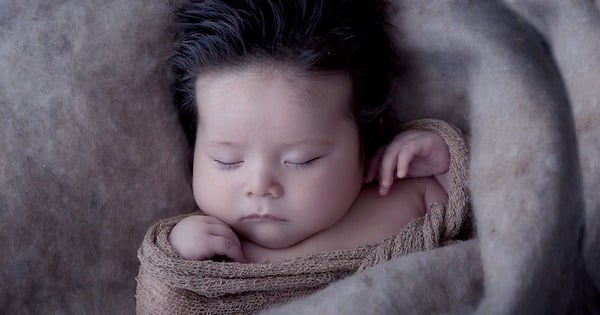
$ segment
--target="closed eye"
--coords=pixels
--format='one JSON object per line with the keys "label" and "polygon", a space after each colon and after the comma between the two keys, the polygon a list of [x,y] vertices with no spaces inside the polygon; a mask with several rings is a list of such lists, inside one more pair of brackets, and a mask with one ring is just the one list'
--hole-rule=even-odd
{"label": "closed eye", "polygon": [[321,156],[317,156],[319,157],[311,158],[311,159],[300,162],[286,161],[284,163],[294,167],[301,168],[305,168],[310,166],[316,161],[323,157]]}
{"label": "closed eye", "polygon": [[218,168],[225,170],[231,170],[240,167],[243,162],[243,161],[230,162],[226,162],[215,159],[213,159]]}

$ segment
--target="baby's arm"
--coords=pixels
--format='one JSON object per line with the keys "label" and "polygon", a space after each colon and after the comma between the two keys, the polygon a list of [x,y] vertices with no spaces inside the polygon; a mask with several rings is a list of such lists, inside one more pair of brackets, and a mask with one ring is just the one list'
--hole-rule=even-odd
{"label": "baby's arm", "polygon": [[182,258],[190,260],[206,260],[216,256],[226,256],[238,262],[243,262],[244,258],[241,247],[240,240],[232,229],[224,222],[214,217],[201,215],[193,215],[185,218],[176,224],[169,236],[169,241],[175,250]]}
{"label": "baby's arm", "polygon": [[366,181],[372,181],[377,176],[379,176],[379,193],[383,196],[387,195],[396,177],[397,178],[405,178],[426,177],[433,176],[448,195],[448,173],[450,162],[450,153],[448,147],[442,138],[434,132],[422,130],[409,130],[400,133],[385,147],[379,150],[373,159],[368,171]]}

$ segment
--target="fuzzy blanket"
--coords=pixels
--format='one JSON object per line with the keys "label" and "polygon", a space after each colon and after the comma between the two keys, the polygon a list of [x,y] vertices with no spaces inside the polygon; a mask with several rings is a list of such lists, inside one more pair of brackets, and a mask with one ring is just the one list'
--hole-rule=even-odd
{"label": "fuzzy blanket", "polygon": [[[531,0],[449,1],[393,0],[396,10],[390,20],[398,27],[397,42],[403,54],[404,71],[397,83],[397,104],[402,120],[431,117],[448,120],[468,134],[471,149],[470,186],[477,239],[398,258],[333,284],[306,298],[266,311],[272,314],[432,314],[519,314],[598,313],[600,278],[600,125],[600,6],[599,0]],[[194,207],[187,161],[189,153],[167,90],[165,61],[171,10],[181,0],[30,0],[1,0],[0,5],[0,254],[0,314],[133,314],[135,307],[136,251],[148,227],[159,219],[191,211]]]}

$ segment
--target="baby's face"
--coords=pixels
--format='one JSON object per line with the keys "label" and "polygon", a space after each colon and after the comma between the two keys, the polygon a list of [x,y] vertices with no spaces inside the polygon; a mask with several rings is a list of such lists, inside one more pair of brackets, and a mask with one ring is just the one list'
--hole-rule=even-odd
{"label": "baby's face", "polygon": [[358,130],[350,115],[351,83],[349,77],[342,75],[319,76],[298,74],[286,69],[255,69],[234,72],[220,72],[199,77],[196,87],[199,121],[194,157],[193,190],[197,204],[204,212],[228,223],[240,236],[261,246],[272,248],[284,248],[297,243],[331,226],[346,214],[362,187],[362,175]]}

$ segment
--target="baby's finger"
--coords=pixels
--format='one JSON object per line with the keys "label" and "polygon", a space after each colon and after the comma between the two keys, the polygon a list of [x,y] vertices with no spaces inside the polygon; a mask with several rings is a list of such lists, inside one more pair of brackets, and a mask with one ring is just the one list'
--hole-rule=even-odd
{"label": "baby's finger", "polygon": [[237,242],[227,237],[221,236],[211,236],[212,242],[212,249],[215,255],[219,255],[226,256],[232,259],[237,262],[244,262],[245,260],[240,246],[239,241]]}
{"label": "baby's finger", "polygon": [[385,151],[379,168],[380,182],[380,187],[379,191],[380,195],[385,196],[388,192],[394,180],[395,170],[397,163],[398,154],[397,153],[397,148],[393,147],[388,147]]}
{"label": "baby's finger", "polygon": [[373,181],[375,178],[379,169],[382,158],[385,151],[385,147],[381,147],[383,148],[378,149],[371,160],[365,181],[366,183]]}
{"label": "baby's finger", "polygon": [[407,146],[403,146],[400,150],[398,154],[397,162],[396,167],[396,174],[397,178],[404,178],[407,176],[411,161],[412,161],[415,155],[415,154],[414,150],[412,150]]}
{"label": "baby's finger", "polygon": [[207,231],[209,235],[217,237],[223,237],[228,239],[235,243],[236,246],[241,248],[241,243],[238,238],[236,233],[227,225],[223,223],[220,221],[222,223],[216,224],[212,224],[207,227]]}

